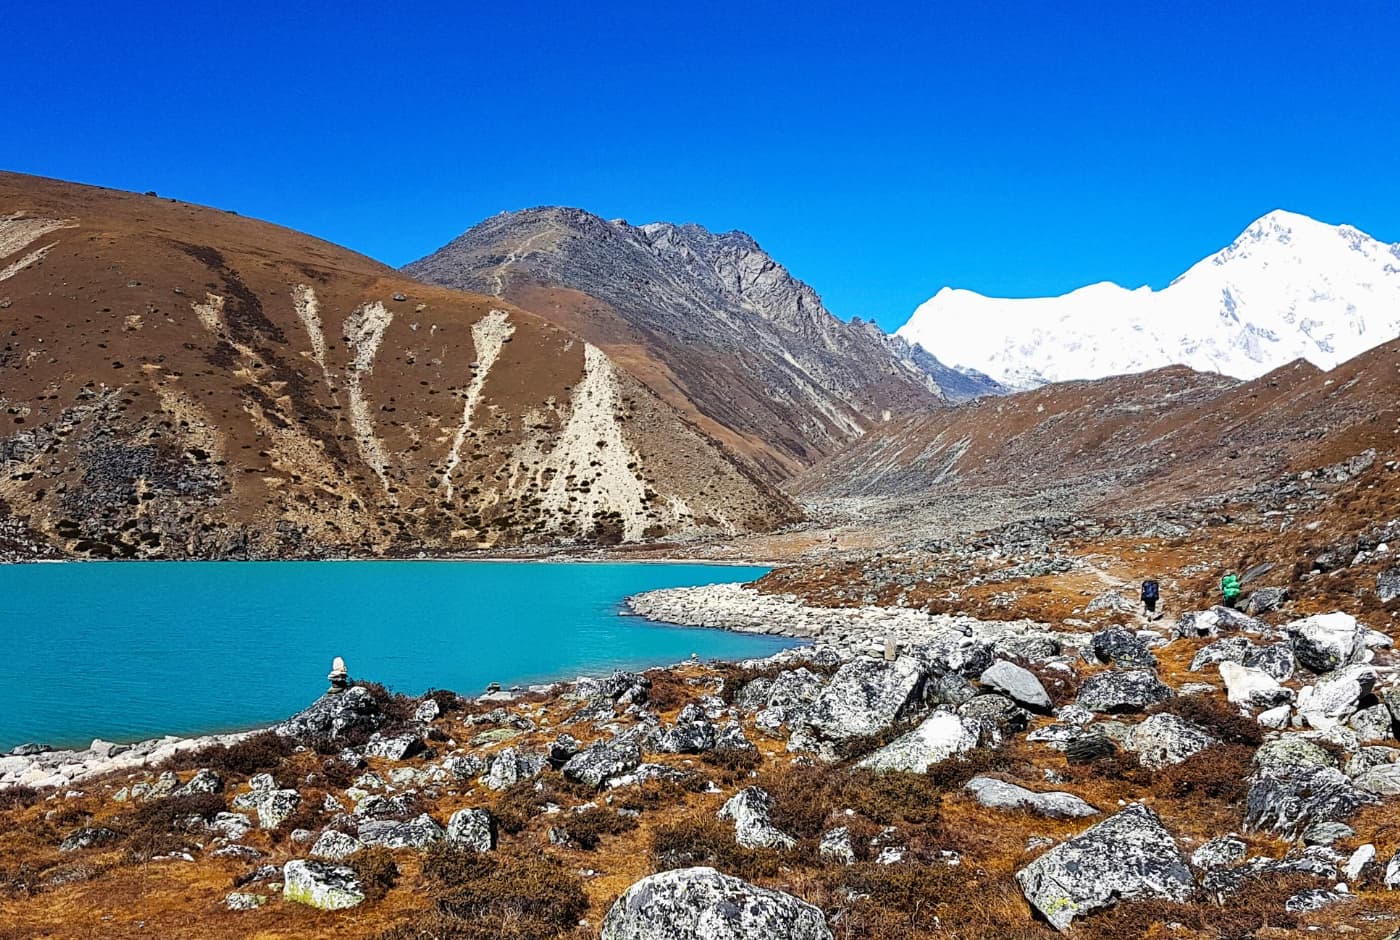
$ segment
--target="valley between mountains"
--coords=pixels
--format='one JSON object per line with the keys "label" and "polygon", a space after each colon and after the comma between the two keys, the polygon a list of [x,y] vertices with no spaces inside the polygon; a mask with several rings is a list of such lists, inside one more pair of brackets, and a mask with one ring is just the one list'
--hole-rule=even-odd
{"label": "valley between mountains", "polygon": [[[805,645],[762,661],[698,663],[522,688],[398,695],[375,684],[372,664],[276,727],[257,733],[0,756],[0,937],[496,938],[813,940],[1221,938],[1400,938],[1400,338],[1368,318],[1369,340],[1323,368],[1299,358],[1239,376],[1154,359],[1135,372],[1052,382],[1042,360],[943,356],[931,314],[914,344],[862,321],[842,322],[749,236],[665,223],[634,225],[557,207],[497,215],[402,271],[284,228],[158,197],[0,173],[0,556],[5,560],[536,557],[766,561],[774,570],[753,584],[655,591],[629,599],[634,614],[668,622],[795,637]],[[1277,215],[1229,258],[1332,237]],[[1146,578],[1161,585],[1161,605],[1148,612],[1137,593]],[[1222,604],[1225,573],[1242,576],[1243,594]]]}

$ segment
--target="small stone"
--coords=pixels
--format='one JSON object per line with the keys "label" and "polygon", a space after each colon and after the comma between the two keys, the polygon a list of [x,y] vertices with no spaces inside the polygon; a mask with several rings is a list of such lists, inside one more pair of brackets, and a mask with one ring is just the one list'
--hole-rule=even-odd
{"label": "small stone", "polygon": [[256,909],[266,904],[268,897],[264,895],[244,892],[232,892],[226,896],[225,901],[227,909],[237,911],[243,911]]}
{"label": "small stone", "polygon": [[315,858],[335,862],[342,861],[364,849],[364,844],[357,838],[336,830],[328,829],[321,834],[310,850],[310,854]]}
{"label": "small stone", "polygon": [[496,849],[497,829],[496,820],[487,809],[471,808],[457,811],[449,819],[447,829],[447,841],[471,848],[478,852],[488,852]]}

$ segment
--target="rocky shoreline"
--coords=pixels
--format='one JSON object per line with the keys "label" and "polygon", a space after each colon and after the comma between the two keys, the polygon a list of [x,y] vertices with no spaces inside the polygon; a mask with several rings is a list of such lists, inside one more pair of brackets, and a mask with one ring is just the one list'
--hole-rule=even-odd
{"label": "rocky shoreline", "polygon": [[88,748],[30,750],[37,746],[25,745],[0,758],[0,792],[13,787],[68,788],[116,771],[141,769],[160,765],[183,753],[192,753],[213,745],[232,745],[257,732],[240,732],[187,737],[169,735],[134,743],[116,743],[95,739]]}
{"label": "rocky shoreline", "polygon": [[954,632],[1005,645],[1041,644],[1078,648],[1090,642],[1091,634],[1053,630],[1049,625],[1033,620],[986,621],[967,616],[935,615],[908,608],[872,606],[831,608],[808,606],[793,595],[765,594],[740,584],[730,583],[695,587],[662,589],[636,594],[626,600],[629,611],[650,621],[804,639],[832,649],[845,658],[861,655],[882,655],[891,644],[897,649],[920,645]]}

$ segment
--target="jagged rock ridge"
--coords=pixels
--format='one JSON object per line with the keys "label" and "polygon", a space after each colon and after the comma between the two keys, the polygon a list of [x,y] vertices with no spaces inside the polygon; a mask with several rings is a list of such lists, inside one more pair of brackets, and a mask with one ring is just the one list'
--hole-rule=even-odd
{"label": "jagged rock ridge", "polygon": [[638,226],[603,219],[582,210],[548,207],[500,214],[477,225],[435,253],[404,268],[406,273],[432,282],[506,298],[586,337],[736,452],[749,458],[772,479],[784,478],[897,414],[923,411],[968,394],[965,377],[947,393],[904,342],[891,342],[873,322],[844,323],[829,313],[811,287],[797,280],[743,232],[713,233],[697,225],[650,224]]}

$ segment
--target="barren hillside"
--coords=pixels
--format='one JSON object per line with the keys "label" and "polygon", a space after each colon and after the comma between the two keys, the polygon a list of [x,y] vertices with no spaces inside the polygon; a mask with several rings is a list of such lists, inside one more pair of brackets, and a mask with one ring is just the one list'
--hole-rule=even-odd
{"label": "barren hillside", "polygon": [[766,530],[797,515],[789,500],[755,477],[595,346],[502,300],[419,284],[370,259],[295,232],[206,207],[11,174],[0,176],[0,521],[6,548],[26,555],[51,551],[94,556],[215,557],[403,553],[533,542],[636,540],[644,537]]}

